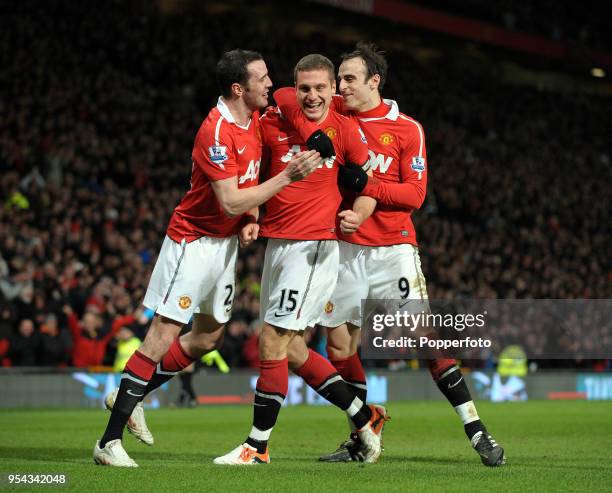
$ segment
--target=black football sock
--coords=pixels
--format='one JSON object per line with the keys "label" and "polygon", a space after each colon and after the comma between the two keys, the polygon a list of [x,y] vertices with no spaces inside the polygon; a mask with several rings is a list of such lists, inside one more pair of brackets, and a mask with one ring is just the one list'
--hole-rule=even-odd
{"label": "black football sock", "polygon": [[145,394],[147,384],[155,369],[156,363],[138,351],[136,351],[130,358],[127,363],[123,372],[119,388],[107,427],[100,441],[100,448],[104,448],[108,441],[118,439],[122,439],[123,430],[129,418],[135,407]]}
{"label": "black football sock", "polygon": [[441,374],[436,383],[438,387],[456,411],[463,423],[465,432],[470,440],[478,431],[487,431],[478,415],[476,408],[462,373],[458,366],[453,365]]}

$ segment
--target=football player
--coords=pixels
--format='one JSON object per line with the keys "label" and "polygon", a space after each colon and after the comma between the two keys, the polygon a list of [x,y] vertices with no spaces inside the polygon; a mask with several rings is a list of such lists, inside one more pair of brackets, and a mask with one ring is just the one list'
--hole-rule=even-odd
{"label": "football player", "polygon": [[[403,298],[427,303],[428,294],[419,256],[418,245],[411,214],[422,205],[426,195],[427,175],[427,161],[424,131],[420,123],[400,112],[396,103],[381,96],[387,73],[387,61],[374,45],[359,43],[353,52],[343,55],[338,74],[340,95],[333,98],[333,107],[358,123],[365,134],[369,145],[369,163],[374,177],[369,179],[359,165],[340,169],[339,184],[376,199],[379,205],[369,219],[363,222],[358,230],[349,234],[340,233],[340,266],[338,282],[321,322],[328,330],[327,350],[330,360],[344,379],[351,384],[365,403],[367,392],[365,374],[357,352],[360,337],[361,299],[390,299]],[[436,384],[459,416],[472,446],[486,466],[499,466],[505,463],[504,451],[491,436],[480,418],[457,362],[452,359],[429,360],[429,369]],[[289,89],[284,88],[275,92],[274,96],[281,110],[302,135],[309,135],[315,127],[298,110],[294,97]],[[321,457],[322,461],[351,461],[355,456],[354,451],[359,449],[359,439],[352,428],[350,437],[334,453]]]}
{"label": "football player", "polygon": [[[261,225],[261,235],[268,238],[262,278],[261,303],[261,319],[264,323],[260,338],[260,372],[255,391],[252,428],[243,444],[215,460],[214,464],[249,465],[269,462],[268,441],[287,392],[289,366],[321,395],[346,412],[363,447],[362,451],[365,462],[376,462],[380,453],[380,435],[385,419],[379,408],[367,405],[355,395],[329,362],[320,355],[307,349],[302,339],[304,330],[317,324],[336,283],[339,260],[336,220],[341,198],[337,183],[338,169],[349,162],[363,164],[368,160],[367,144],[356,123],[330,110],[330,103],[335,90],[335,70],[331,61],[322,55],[312,54],[301,59],[295,67],[295,89],[290,90],[300,112],[312,125],[312,131],[303,139],[278,112],[267,113],[261,120],[264,145],[270,154],[270,177],[283,172],[288,161],[303,150],[309,140],[327,136],[333,143],[335,154],[303,181],[288,187],[266,203],[266,214]],[[367,197],[358,197],[350,209],[340,212],[344,221],[343,228],[347,231],[355,231],[374,209],[375,201]],[[300,340],[299,349],[291,352],[292,357],[288,358],[288,347]]]}

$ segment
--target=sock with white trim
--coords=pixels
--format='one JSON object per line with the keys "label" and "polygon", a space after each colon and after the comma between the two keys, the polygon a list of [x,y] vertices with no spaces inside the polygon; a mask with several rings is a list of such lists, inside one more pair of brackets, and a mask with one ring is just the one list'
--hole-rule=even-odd
{"label": "sock with white trim", "polygon": [[479,431],[486,432],[486,429],[479,417],[474,403],[462,373],[455,360],[432,360],[429,366],[433,377],[438,387],[453,407],[460,418],[464,426],[464,431],[470,440]]}
{"label": "sock with white trim", "polygon": [[[367,389],[365,373],[358,353],[357,352],[347,358],[336,358],[329,356],[330,362],[350,387],[356,397],[358,397],[363,403],[367,403]],[[356,431],[356,427],[352,419],[347,415],[349,427],[352,434]],[[330,354],[329,347],[328,348],[328,354]]]}
{"label": "sock with white trim", "polygon": [[148,383],[156,367],[156,362],[147,357],[137,350],[129,359],[122,374],[121,381],[115,402],[105,431],[100,441],[100,448],[104,448],[107,442],[116,439],[122,439],[123,430],[131,414],[135,407],[145,394]]}
{"label": "sock with white trim", "polygon": [[363,402],[367,402],[367,389],[365,373],[358,353],[357,352],[347,358],[335,358],[331,357],[328,359],[342,377],[351,387],[356,396],[360,398]]}
{"label": "sock with white trim", "polygon": [[280,360],[260,360],[260,373],[255,390],[253,412],[253,426],[245,442],[254,448],[260,453],[265,453],[267,444],[288,390],[288,358]]}
{"label": "sock with white trim", "polygon": [[355,389],[346,382],[343,379],[329,361],[322,356],[309,348],[309,355],[306,361],[295,373],[304,379],[306,383],[320,395],[336,406],[345,411],[355,429],[360,429],[367,424],[370,419],[372,414],[370,409],[360,397],[356,395]]}
{"label": "sock with white trim", "polygon": [[157,365],[155,371],[147,385],[145,392],[145,396],[171,379],[185,368],[189,366],[195,359],[188,354],[180,343],[180,337],[174,340],[168,351]]}

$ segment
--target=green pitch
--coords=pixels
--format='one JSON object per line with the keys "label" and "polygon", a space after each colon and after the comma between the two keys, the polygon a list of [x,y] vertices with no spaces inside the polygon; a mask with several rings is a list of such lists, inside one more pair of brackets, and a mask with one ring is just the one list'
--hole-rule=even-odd
{"label": "green pitch", "polygon": [[[445,402],[392,403],[388,407],[392,418],[385,430],[385,451],[379,464],[365,466],[357,464],[323,464],[316,462],[317,455],[333,450],[346,435],[346,418],[334,408],[312,407],[283,408],[271,442],[271,464],[246,468],[214,466],[211,460],[241,443],[251,426],[251,409],[247,406],[148,411],[147,418],[157,444],[148,448],[126,433],[123,440],[127,451],[141,468],[128,470],[94,466],[91,456],[94,443],[102,432],[109,414],[102,410],[22,410],[0,411],[0,472],[63,473],[69,475],[69,486],[55,490],[116,493],[160,491],[201,492],[224,491],[308,491],[312,493],[327,491],[349,492],[434,491],[458,492],[501,491],[610,491],[612,487],[612,402],[538,402],[502,404],[479,403],[479,412],[495,439],[505,447],[508,463],[500,468],[485,468],[469,445],[457,416]],[[3,483],[0,488],[5,491],[42,490],[50,487],[10,487]]]}

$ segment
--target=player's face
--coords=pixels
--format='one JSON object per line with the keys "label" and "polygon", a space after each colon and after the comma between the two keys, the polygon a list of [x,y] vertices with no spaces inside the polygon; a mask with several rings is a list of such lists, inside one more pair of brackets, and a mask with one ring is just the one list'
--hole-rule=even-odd
{"label": "player's face", "polygon": [[367,78],[367,68],[364,61],[361,57],[346,59],[340,66],[338,71],[339,85],[339,91],[343,98],[344,103],[347,109],[355,111],[363,111],[369,108],[373,91],[377,91],[377,89],[372,89],[370,82]]}
{"label": "player's face", "polygon": [[261,60],[251,62],[247,66],[247,70],[249,74],[249,78],[243,94],[244,103],[253,111],[268,106],[268,101],[269,91],[273,84],[269,76],[265,62]]}
{"label": "player's face", "polygon": [[328,70],[322,69],[323,70],[301,71],[297,72],[296,88],[298,101],[301,108],[308,119],[317,122],[324,120],[327,116],[332,97],[336,88],[335,81],[330,80],[330,74]]}

